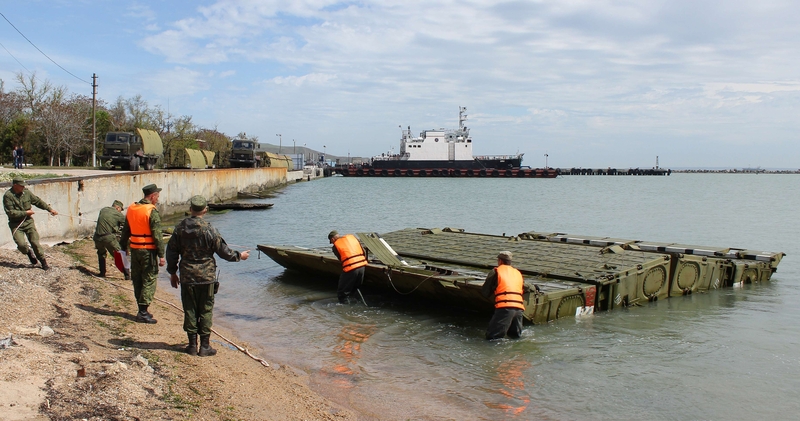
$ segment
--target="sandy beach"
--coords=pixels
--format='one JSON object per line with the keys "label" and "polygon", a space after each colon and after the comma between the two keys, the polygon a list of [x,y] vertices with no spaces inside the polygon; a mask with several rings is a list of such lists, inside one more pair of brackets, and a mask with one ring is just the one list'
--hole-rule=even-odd
{"label": "sandy beach", "polygon": [[[170,293],[160,289],[150,310],[159,323],[152,325],[136,323],[134,317],[136,309],[130,284],[112,267],[106,280],[97,276],[95,252],[91,241],[83,240],[47,248],[47,258],[52,268],[49,272],[30,265],[26,256],[13,249],[0,249],[0,300],[4,307],[0,316],[0,354],[0,419],[11,421],[29,420],[354,420],[358,417],[351,411],[327,400],[311,390],[303,373],[286,366],[279,366],[217,326],[215,330],[230,341],[212,334],[212,345],[219,353],[212,357],[192,357],[182,351],[187,341],[182,325],[180,302]],[[247,349],[256,359],[249,356],[241,349]],[[263,359],[269,366],[262,364],[257,358]]]}

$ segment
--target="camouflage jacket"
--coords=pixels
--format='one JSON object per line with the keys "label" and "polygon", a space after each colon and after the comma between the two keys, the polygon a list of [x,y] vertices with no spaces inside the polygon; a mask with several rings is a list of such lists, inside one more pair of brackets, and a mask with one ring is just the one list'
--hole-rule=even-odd
{"label": "camouflage jacket", "polygon": [[[3,202],[4,209],[10,223],[20,223],[27,216],[26,212],[34,206],[49,212],[52,210],[48,204],[27,189],[23,190],[18,196],[10,189],[4,193]],[[27,218],[32,220],[32,217]]]}
{"label": "camouflage jacket", "polygon": [[93,239],[96,241],[104,237],[111,235],[115,235],[119,233],[126,219],[122,212],[113,207],[103,207],[99,214]]}
{"label": "camouflage jacket", "polygon": [[215,228],[201,217],[192,216],[183,220],[176,225],[173,233],[167,245],[166,257],[168,274],[176,274],[180,268],[180,282],[185,285],[208,284],[216,281],[216,261],[214,257],[215,253],[226,261],[240,261],[240,253],[229,248],[224,240]]}

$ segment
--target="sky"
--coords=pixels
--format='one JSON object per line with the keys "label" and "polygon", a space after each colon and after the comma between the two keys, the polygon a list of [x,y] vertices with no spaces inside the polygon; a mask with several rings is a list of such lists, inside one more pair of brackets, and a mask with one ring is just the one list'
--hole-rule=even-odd
{"label": "sky", "polygon": [[109,103],[139,94],[151,105],[158,105],[176,116],[192,116],[193,123],[234,136],[242,132],[265,143],[302,146],[340,156],[369,156],[398,151],[402,128],[409,126],[415,134],[427,129],[458,127],[458,107],[466,106],[475,155],[524,153],[524,166],[646,168],[657,165],[664,168],[800,168],[800,2],[789,0],[663,0],[420,1],[412,0],[353,1],[301,0],[165,0],[157,1],[97,0],[0,0],[0,76],[7,91],[18,88],[14,74],[30,72],[70,91],[91,96],[91,74],[98,75],[98,97]]}

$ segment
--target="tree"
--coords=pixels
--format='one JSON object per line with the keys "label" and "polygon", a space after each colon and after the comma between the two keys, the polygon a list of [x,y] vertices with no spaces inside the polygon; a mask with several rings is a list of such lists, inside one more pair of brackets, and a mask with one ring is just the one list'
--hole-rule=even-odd
{"label": "tree", "polygon": [[218,131],[217,131],[216,127],[213,129],[200,129],[196,134],[197,139],[200,139],[206,142],[206,149],[215,152],[215,158],[217,161],[217,167],[227,167],[231,149],[231,139],[226,135]]}

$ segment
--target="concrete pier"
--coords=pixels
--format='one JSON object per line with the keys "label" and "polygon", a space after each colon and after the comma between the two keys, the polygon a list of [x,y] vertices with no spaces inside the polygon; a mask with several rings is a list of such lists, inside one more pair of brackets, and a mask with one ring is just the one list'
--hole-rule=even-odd
{"label": "concrete pier", "polygon": [[[34,207],[34,220],[43,243],[50,244],[63,241],[70,241],[93,235],[96,221],[100,210],[118,200],[122,201],[126,207],[142,198],[142,187],[149,184],[156,184],[162,189],[157,207],[162,216],[185,212],[188,208],[188,200],[195,195],[203,195],[211,202],[218,202],[237,197],[238,191],[255,192],[297,181],[315,179],[317,174],[306,174],[302,171],[287,172],[286,168],[246,168],[248,169],[164,170],[129,172],[103,171],[90,175],[27,181],[27,188],[59,212],[59,216],[51,216],[45,211]],[[3,211],[0,220],[4,227],[0,229],[0,247],[15,248],[6,215]],[[63,173],[59,168],[42,170],[25,169],[21,172],[42,172],[59,174]],[[11,182],[0,184],[3,193],[10,188]]]}

